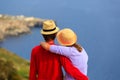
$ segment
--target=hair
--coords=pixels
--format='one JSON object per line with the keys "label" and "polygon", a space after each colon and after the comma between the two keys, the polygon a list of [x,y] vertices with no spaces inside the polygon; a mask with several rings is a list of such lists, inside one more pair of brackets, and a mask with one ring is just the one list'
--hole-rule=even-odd
{"label": "hair", "polygon": [[76,43],[71,46],[74,46],[80,53],[82,51],[82,47],[78,44]]}
{"label": "hair", "polygon": [[42,35],[45,41],[47,42],[51,40],[55,40],[56,36],[56,33],[47,35],[42,34]]}

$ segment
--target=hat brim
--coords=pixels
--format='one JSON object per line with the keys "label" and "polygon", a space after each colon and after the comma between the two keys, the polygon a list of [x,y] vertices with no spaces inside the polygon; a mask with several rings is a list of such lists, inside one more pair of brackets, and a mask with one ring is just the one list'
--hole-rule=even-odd
{"label": "hat brim", "polygon": [[57,26],[56,29],[52,31],[45,31],[41,30],[40,33],[46,35],[57,33],[59,30],[59,28]]}
{"label": "hat brim", "polygon": [[77,36],[75,34],[73,37],[70,41],[69,43],[64,42],[62,38],[61,39],[60,35],[62,31],[62,30],[58,32],[56,38],[59,44],[65,46],[70,46],[77,42]]}

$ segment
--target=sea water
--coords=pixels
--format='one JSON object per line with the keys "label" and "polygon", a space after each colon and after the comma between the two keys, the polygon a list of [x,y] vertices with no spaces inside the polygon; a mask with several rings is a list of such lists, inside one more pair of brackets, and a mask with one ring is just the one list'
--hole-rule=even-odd
{"label": "sea water", "polygon": [[[40,18],[56,20],[58,25],[56,25],[62,29],[66,27],[73,29],[76,33],[78,37],[78,43],[82,45],[86,50],[88,54],[89,58],[88,67],[88,75],[90,78],[90,80],[120,80],[120,69],[119,71],[120,66],[119,62],[120,60],[120,56],[119,52],[120,48],[120,35],[119,37],[120,31],[120,5],[120,0],[81,0],[52,0],[18,0],[1,0],[0,5],[0,13],[2,14],[19,15],[32,16]],[[19,37],[13,37],[8,39],[8,38],[2,43],[0,45],[5,48],[15,53],[24,58],[29,60],[30,58],[31,49],[36,45],[39,45],[39,42],[43,40],[39,32],[40,29],[36,28],[32,30],[32,34],[22,35]]]}

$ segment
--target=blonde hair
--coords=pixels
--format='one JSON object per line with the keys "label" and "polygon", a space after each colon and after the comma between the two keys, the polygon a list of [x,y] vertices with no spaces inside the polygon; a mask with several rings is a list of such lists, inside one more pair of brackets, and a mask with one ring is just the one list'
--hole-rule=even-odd
{"label": "blonde hair", "polygon": [[82,51],[82,47],[78,44],[76,43],[71,46],[74,46],[80,53]]}

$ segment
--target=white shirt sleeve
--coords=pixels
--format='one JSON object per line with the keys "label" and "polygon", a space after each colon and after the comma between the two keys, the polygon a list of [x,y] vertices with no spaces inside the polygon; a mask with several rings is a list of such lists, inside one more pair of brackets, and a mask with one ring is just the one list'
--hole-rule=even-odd
{"label": "white shirt sleeve", "polygon": [[73,55],[75,53],[72,53],[71,47],[60,46],[56,45],[51,45],[50,47],[50,51],[54,53],[62,55],[67,56]]}

